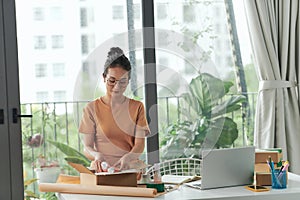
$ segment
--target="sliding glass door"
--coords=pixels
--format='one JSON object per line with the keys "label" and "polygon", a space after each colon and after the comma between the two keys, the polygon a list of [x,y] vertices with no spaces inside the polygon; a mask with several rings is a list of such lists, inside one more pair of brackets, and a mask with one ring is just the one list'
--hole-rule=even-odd
{"label": "sliding glass door", "polygon": [[[19,88],[17,48],[15,22],[15,14],[14,1],[6,0],[1,0],[0,7],[0,86],[0,91],[1,95],[0,102],[0,156],[1,160],[0,169],[0,199],[23,199],[23,184],[21,140],[20,120],[18,119],[19,109]],[[16,111],[14,114],[12,110]]]}
{"label": "sliding glass door", "polygon": [[[61,142],[81,151],[83,147],[78,129],[78,123],[81,117],[82,108],[86,103],[104,95],[106,89],[102,77],[107,54],[111,47],[120,47],[129,58],[132,65],[132,71],[130,85],[127,89],[126,95],[131,98],[137,98],[144,101],[144,78],[142,36],[142,4],[140,0],[122,0],[106,1],[82,0],[15,0],[16,8],[16,20],[17,28],[21,110],[23,114],[32,114],[32,118],[22,118],[22,125],[24,181],[36,177],[32,163],[36,164],[37,158],[43,156],[50,162],[55,160],[59,162],[62,171],[70,172],[70,166],[64,161],[64,155],[48,143],[49,139]],[[44,139],[42,144],[35,145],[28,141],[38,135]],[[28,189],[38,194],[36,184],[31,184]]]}

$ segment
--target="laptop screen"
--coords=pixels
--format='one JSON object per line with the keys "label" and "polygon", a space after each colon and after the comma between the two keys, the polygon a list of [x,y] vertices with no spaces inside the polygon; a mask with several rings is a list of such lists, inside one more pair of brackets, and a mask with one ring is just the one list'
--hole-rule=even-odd
{"label": "laptop screen", "polygon": [[253,146],[248,147],[220,149],[202,150],[202,159],[201,178],[202,176],[201,185],[201,189],[206,189],[224,187],[242,185],[252,184],[253,182],[254,171],[255,153],[255,149],[256,148]]}

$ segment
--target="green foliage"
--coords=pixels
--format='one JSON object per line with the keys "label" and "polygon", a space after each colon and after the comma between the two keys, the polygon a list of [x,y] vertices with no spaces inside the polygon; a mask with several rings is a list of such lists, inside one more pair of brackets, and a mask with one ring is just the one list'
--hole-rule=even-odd
{"label": "green foliage", "polygon": [[[241,117],[235,116],[238,125],[244,124],[244,130],[245,131],[247,135],[247,139],[249,143],[249,144],[253,144],[254,122],[254,117],[256,105],[258,86],[259,81],[258,80],[257,74],[255,70],[255,67],[252,62],[251,64],[244,65],[244,69],[247,88],[248,103],[247,105],[248,113],[249,111],[248,116],[239,116]],[[232,72],[228,78],[229,79],[235,82],[235,76]],[[231,93],[235,93],[237,92],[236,87],[233,91],[231,87]]]}
{"label": "green foliage", "polygon": [[70,156],[63,158],[68,162],[76,163],[77,164],[81,164],[87,167],[90,165],[90,162],[85,159],[86,158],[82,158],[75,156]]}
{"label": "green foliage", "polygon": [[228,113],[241,109],[241,103],[245,101],[245,97],[241,95],[227,97],[227,95],[233,85],[231,82],[223,81],[207,73],[203,73],[192,80],[189,86],[189,92],[183,95],[186,104],[182,108],[182,114],[184,114],[186,120],[174,123],[167,127],[167,134],[161,144],[162,146],[162,158],[168,159],[176,157],[185,157],[192,152],[184,152],[185,149],[196,149],[193,156],[197,157],[197,149],[206,146],[218,148],[225,147],[230,147],[238,137],[238,131],[237,124],[228,115]]}
{"label": "green foliage", "polygon": [[[44,156],[47,162],[56,161],[58,162],[63,172],[70,175],[78,175],[78,172],[72,167],[68,165],[64,158],[67,157],[58,149],[49,143],[48,140],[59,141],[79,150],[82,149],[81,144],[78,140],[80,139],[78,136],[78,129],[76,121],[81,114],[81,109],[85,106],[86,102],[79,102],[75,103],[55,103],[27,104],[21,105],[21,114],[32,114],[33,118],[26,118],[22,119],[22,129],[23,169],[27,179],[34,178],[35,176],[33,169],[38,157]],[[41,135],[43,138],[43,142],[38,146],[33,147],[28,145],[29,138],[37,134]],[[27,190],[32,191],[39,195],[35,181],[34,183],[28,186]]]}
{"label": "green foliage", "polygon": [[40,199],[53,200],[57,200],[57,198],[54,192],[47,192],[42,194],[38,194],[30,190],[28,190],[28,186],[29,186],[34,183],[37,183],[35,182],[39,179],[34,178],[33,179],[25,180],[24,183],[24,198],[25,200]]}
{"label": "green foliage", "polygon": [[41,197],[41,199],[52,200],[57,200],[58,199],[55,194],[54,192],[48,192],[44,193],[40,195]]}
{"label": "green foliage", "polygon": [[30,190],[28,190],[28,186],[36,182],[39,179],[34,178],[34,179],[25,180],[24,182],[24,186],[25,200],[29,200],[33,198],[39,198],[39,195]]}
{"label": "green foliage", "polygon": [[75,162],[73,163],[83,164],[85,166],[89,166],[90,162],[84,155],[77,150],[63,143],[55,141],[48,140],[48,142],[56,147],[63,153],[67,156],[65,159],[66,161]]}

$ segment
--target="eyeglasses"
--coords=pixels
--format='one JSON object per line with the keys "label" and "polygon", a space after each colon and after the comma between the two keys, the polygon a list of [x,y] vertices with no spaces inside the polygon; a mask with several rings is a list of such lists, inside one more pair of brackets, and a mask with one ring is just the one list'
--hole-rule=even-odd
{"label": "eyeglasses", "polygon": [[107,78],[107,84],[110,86],[115,86],[117,83],[118,81],[119,86],[123,87],[127,86],[128,82],[128,79],[127,78],[123,78],[119,80],[116,79],[112,77],[108,77],[110,78]]}

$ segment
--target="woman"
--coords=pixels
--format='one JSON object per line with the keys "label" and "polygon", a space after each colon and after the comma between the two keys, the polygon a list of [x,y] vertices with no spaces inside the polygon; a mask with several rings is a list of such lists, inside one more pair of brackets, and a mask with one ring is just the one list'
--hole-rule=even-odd
{"label": "woman", "polygon": [[132,168],[138,159],[144,148],[145,136],[149,134],[148,124],[145,115],[144,107],[141,102],[127,98],[124,94],[129,82],[130,78],[131,65],[128,59],[120,48],[116,47],[112,47],[108,53],[107,59],[104,67],[103,80],[106,86],[106,94],[103,96],[87,104],[83,111],[83,116],[79,128],[79,132],[83,134],[83,139],[85,147],[85,153],[87,157],[93,160],[92,165],[98,173],[104,170],[101,167],[101,163],[106,162],[108,165],[120,170]]}

